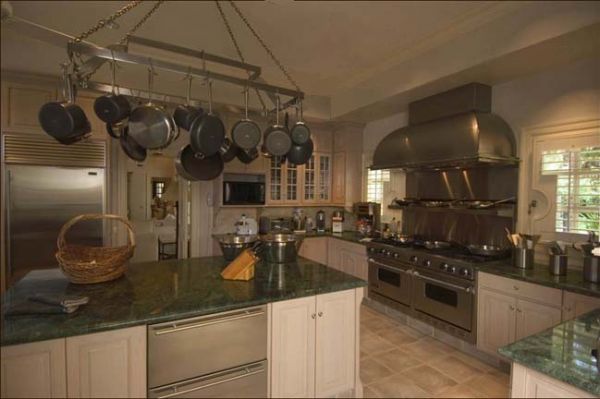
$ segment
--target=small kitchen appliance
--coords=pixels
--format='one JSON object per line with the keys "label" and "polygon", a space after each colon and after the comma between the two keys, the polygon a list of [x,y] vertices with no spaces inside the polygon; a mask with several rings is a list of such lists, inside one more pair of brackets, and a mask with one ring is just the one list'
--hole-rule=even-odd
{"label": "small kitchen appliance", "polygon": [[379,232],[380,230],[381,205],[377,203],[371,202],[360,202],[354,204],[354,212],[357,218],[357,225],[362,226],[359,230],[364,234],[369,236],[374,235],[375,232]]}
{"label": "small kitchen appliance", "polygon": [[292,220],[293,229],[294,233],[305,233],[306,231],[306,216],[304,216],[304,213],[302,209],[294,209]]}
{"label": "small kitchen appliance", "polygon": [[334,211],[332,215],[332,232],[335,233],[342,233],[343,231],[343,222],[344,220],[343,211]]}
{"label": "small kitchen appliance", "polygon": [[319,210],[316,214],[315,220],[317,233],[318,232],[325,232],[325,213],[323,210]]}
{"label": "small kitchen appliance", "polygon": [[256,235],[258,231],[257,223],[255,219],[246,217],[243,213],[241,217],[235,224],[236,232],[237,235]]}

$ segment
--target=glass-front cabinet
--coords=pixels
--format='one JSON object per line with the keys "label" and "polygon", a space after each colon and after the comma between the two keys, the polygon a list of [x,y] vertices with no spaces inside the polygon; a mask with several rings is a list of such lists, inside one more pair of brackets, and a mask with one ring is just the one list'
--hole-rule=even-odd
{"label": "glass-front cabinet", "polygon": [[288,162],[279,157],[274,157],[270,159],[270,163],[268,180],[269,184],[268,191],[268,204],[308,204],[327,203],[331,202],[332,158],[331,154],[323,153],[315,153],[305,165],[295,165]]}

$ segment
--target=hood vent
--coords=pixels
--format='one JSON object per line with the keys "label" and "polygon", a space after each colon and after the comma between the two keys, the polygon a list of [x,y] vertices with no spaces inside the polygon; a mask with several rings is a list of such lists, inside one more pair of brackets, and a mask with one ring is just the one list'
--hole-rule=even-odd
{"label": "hood vent", "polygon": [[509,165],[518,163],[518,159],[515,155],[516,147],[513,133],[509,125],[500,117],[491,113],[491,87],[477,83],[473,83],[409,104],[409,126],[401,128],[391,133],[380,142],[374,153],[372,169],[421,169],[481,166],[495,164]]}

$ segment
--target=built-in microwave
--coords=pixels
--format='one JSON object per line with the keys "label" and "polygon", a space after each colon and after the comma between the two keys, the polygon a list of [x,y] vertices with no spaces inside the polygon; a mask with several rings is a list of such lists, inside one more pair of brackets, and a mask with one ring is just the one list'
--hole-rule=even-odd
{"label": "built-in microwave", "polygon": [[265,205],[265,174],[234,174],[226,173],[223,177],[223,205]]}

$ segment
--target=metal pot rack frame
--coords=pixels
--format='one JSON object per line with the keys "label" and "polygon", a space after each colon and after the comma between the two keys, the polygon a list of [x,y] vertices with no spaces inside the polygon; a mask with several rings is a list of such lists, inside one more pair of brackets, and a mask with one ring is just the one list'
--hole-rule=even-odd
{"label": "metal pot rack frame", "polygon": [[[94,91],[105,93],[109,93],[113,90],[110,84],[90,80],[93,74],[107,61],[114,61],[145,66],[187,76],[192,76],[222,81],[240,86],[244,88],[254,88],[266,93],[274,104],[277,96],[281,95],[291,97],[288,101],[282,102],[280,110],[296,106],[305,96],[304,92],[266,83],[260,76],[262,69],[258,66],[213,54],[136,36],[129,36],[129,42],[198,59],[203,64],[202,68],[193,67],[177,63],[129,53],[126,46],[116,44],[102,47],[88,41],[74,42],[75,37],[19,17],[10,16],[8,25],[18,32],[50,44],[58,46],[66,46],[69,54],[77,54],[91,57],[77,67],[76,79],[81,87]],[[207,61],[243,70],[251,73],[247,79],[211,71],[205,67]],[[118,86],[120,93],[124,95],[141,98],[147,98],[151,95],[148,91]],[[176,103],[185,101],[185,97],[161,93],[153,92],[152,99]]]}

